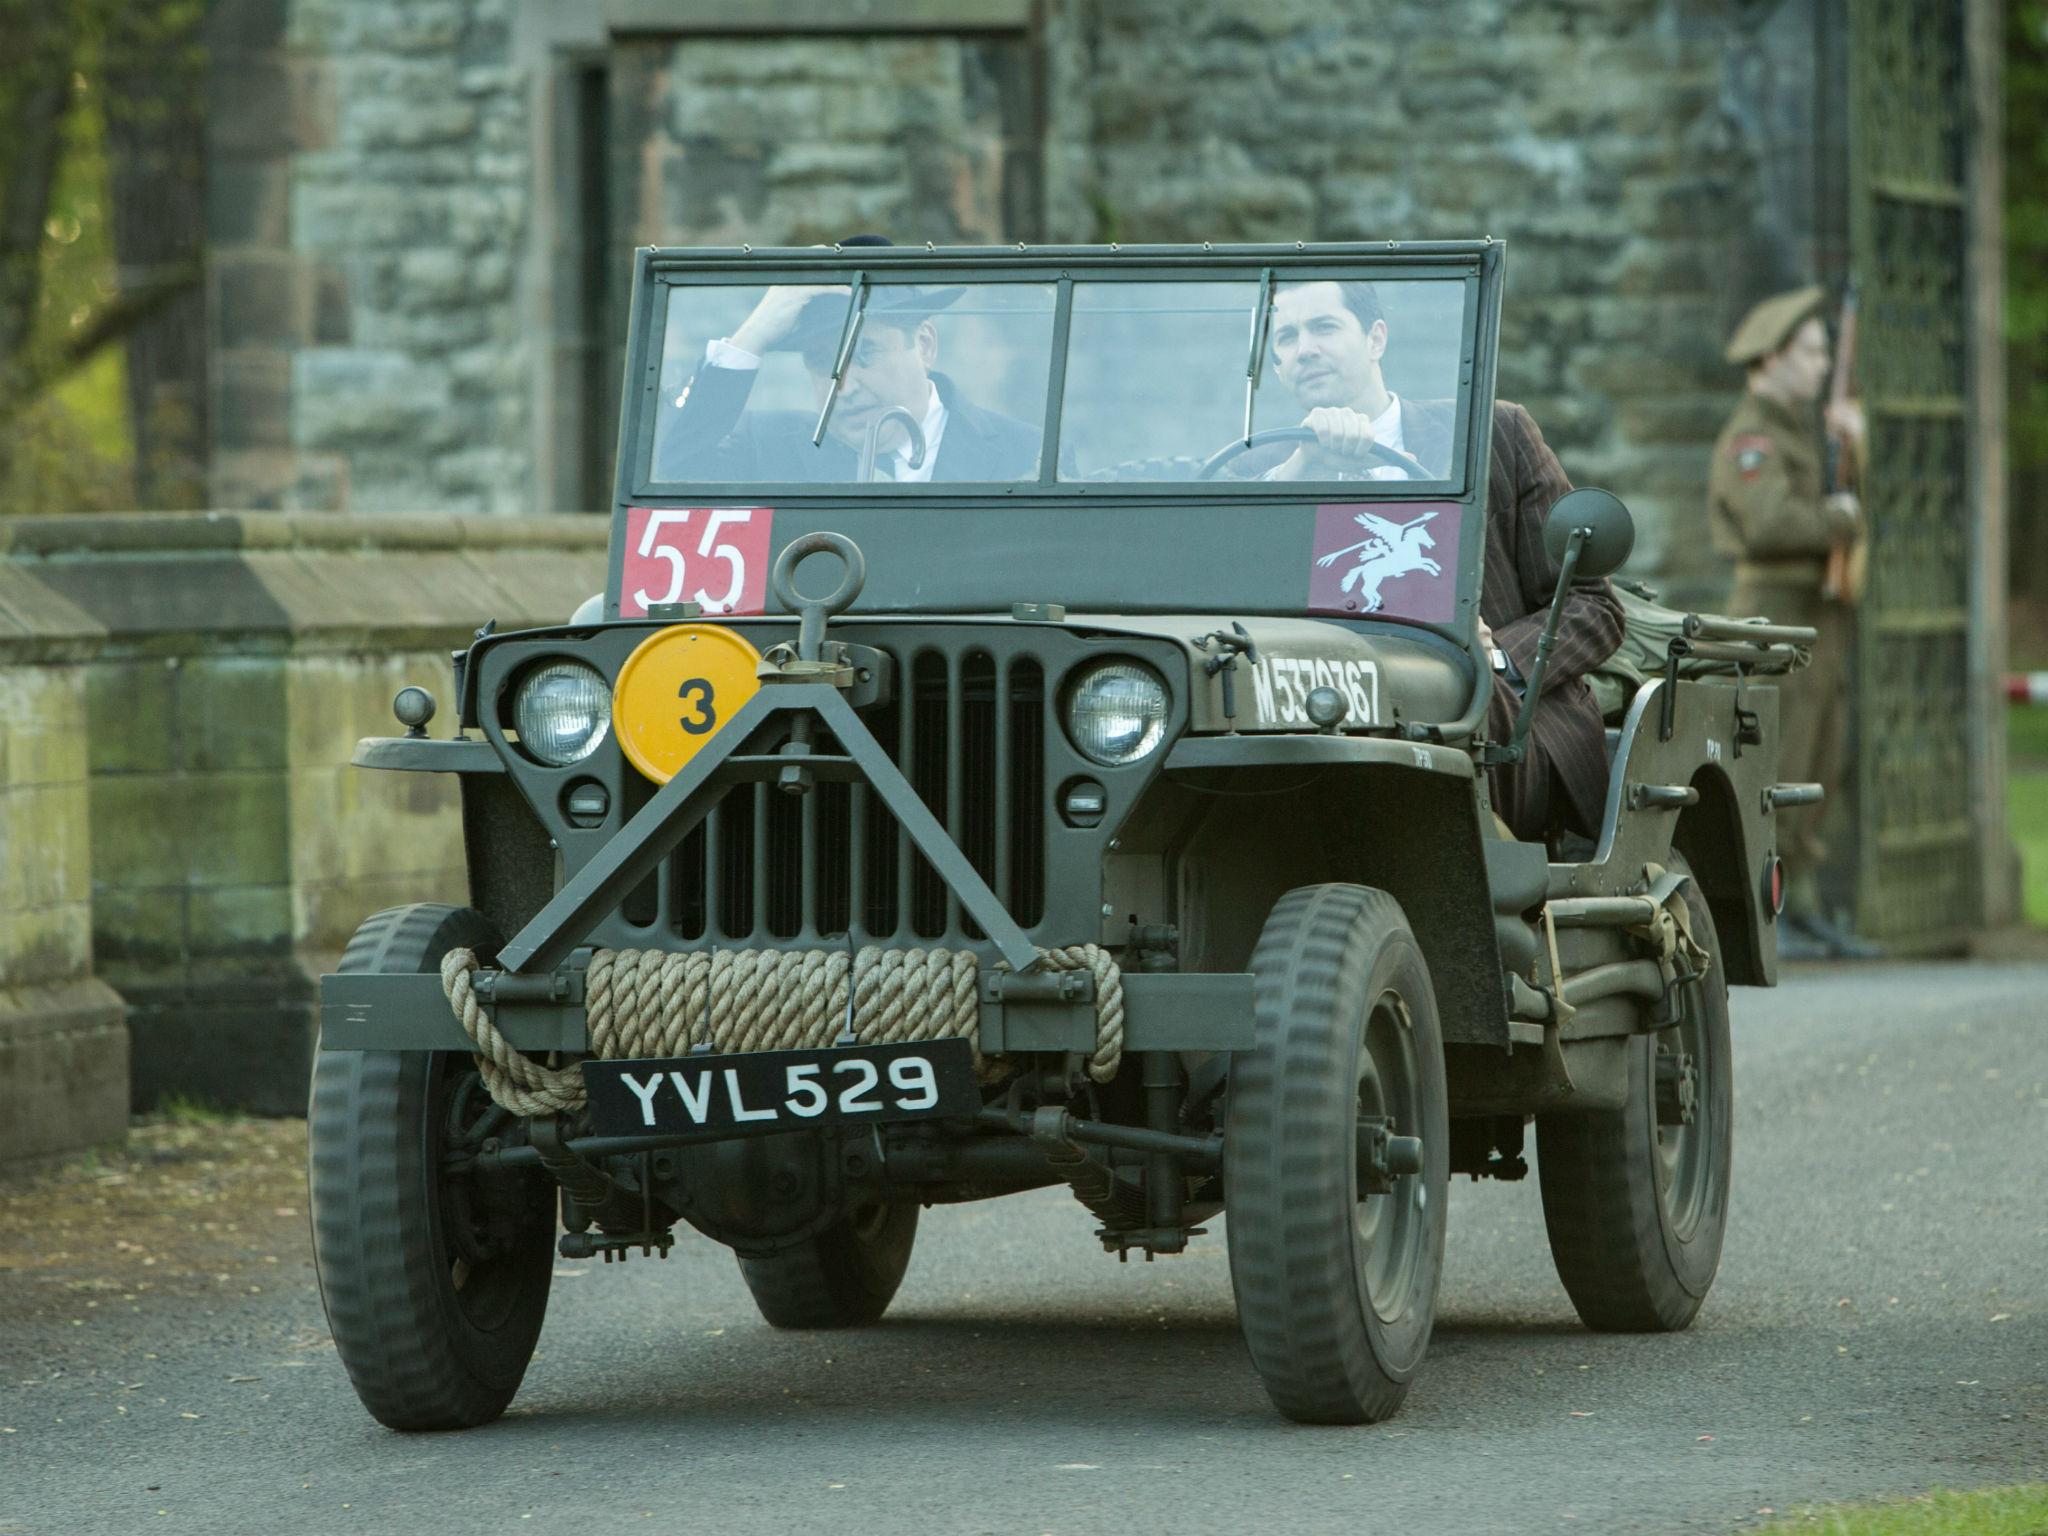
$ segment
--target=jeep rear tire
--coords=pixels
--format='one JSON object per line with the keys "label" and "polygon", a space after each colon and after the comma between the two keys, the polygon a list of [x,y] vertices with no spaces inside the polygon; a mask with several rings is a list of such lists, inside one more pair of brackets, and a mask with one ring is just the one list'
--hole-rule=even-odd
{"label": "jeep rear tire", "polygon": [[[362,1403],[379,1422],[398,1430],[442,1430],[477,1426],[501,1415],[520,1384],[540,1333],[553,1267],[557,1200],[552,1182],[540,1171],[451,1173],[447,1159],[481,1143],[499,1119],[467,1053],[323,1051],[317,1057],[309,1111],[309,1198],[318,1282],[337,1350]],[[450,948],[470,947],[488,964],[500,941],[485,917],[471,909],[422,904],[378,912],[358,928],[339,967],[342,972],[433,973]]]}
{"label": "jeep rear tire", "polygon": [[919,1208],[914,1202],[876,1202],[859,1208],[796,1247],[765,1256],[739,1258],[741,1272],[763,1318],[776,1328],[806,1330],[864,1326],[878,1322],[893,1298],[906,1271],[918,1226]]}
{"label": "jeep rear tire", "polygon": [[1537,1163],[1546,1228],[1558,1275],[1585,1325],[1599,1331],[1663,1332],[1684,1329],[1696,1315],[1717,1274],[1727,1218],[1732,1156],[1732,1068],[1725,970],[1710,911],[1695,882],[1684,887],[1693,936],[1709,955],[1706,975],[1682,989],[1679,1023],[1629,1041],[1628,1098],[1621,1109],[1537,1117]]}
{"label": "jeep rear tire", "polygon": [[[1442,1263],[1448,1178],[1447,1095],[1439,1023],[1427,966],[1395,898],[1374,888],[1329,883],[1290,891],[1274,906],[1254,952],[1256,1044],[1233,1060],[1228,1091],[1224,1153],[1228,1246],[1240,1325],[1255,1367],[1276,1408],[1301,1423],[1359,1423],[1385,1419],[1399,1408],[1420,1365],[1432,1331]],[[1397,1175],[1386,1193],[1369,1193],[1360,1172],[1361,1120],[1391,1118],[1393,1135],[1421,1139],[1420,1171]]]}

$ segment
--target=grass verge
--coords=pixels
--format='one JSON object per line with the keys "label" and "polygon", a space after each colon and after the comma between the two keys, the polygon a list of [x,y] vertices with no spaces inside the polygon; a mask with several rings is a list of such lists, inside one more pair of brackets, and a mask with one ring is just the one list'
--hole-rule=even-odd
{"label": "grass verge", "polygon": [[2008,709],[2008,828],[2022,859],[2022,902],[2027,922],[2037,925],[2048,925],[2048,707],[2011,705]]}
{"label": "grass verge", "polygon": [[1801,1510],[1758,1529],[1762,1533],[1799,1533],[1803,1536],[2037,1536],[2048,1529],[2048,1483],[2033,1483],[1968,1491],[1939,1490],[1905,1499],[1869,1504],[1829,1506]]}
{"label": "grass verge", "polygon": [[2019,847],[2022,861],[2023,907],[2028,923],[2048,926],[2048,772],[2022,773],[2016,771],[2010,777],[2008,791],[2009,832]]}

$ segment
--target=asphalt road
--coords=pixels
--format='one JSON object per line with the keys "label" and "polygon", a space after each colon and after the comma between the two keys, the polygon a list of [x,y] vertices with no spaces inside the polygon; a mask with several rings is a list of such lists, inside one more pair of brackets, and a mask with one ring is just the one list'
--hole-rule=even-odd
{"label": "asphalt road", "polygon": [[860,1334],[781,1336],[758,1321],[729,1254],[691,1235],[668,1263],[561,1264],[540,1355],[507,1419],[463,1436],[397,1437],[363,1415],[331,1350],[308,1271],[288,1264],[262,1295],[68,1327],[59,1319],[0,1327],[0,1533],[429,1531],[437,1536],[538,1526],[600,1530],[1059,1532],[1146,1530],[1460,1532],[1733,1530],[1797,1503],[2043,1476],[2048,1453],[2048,966],[1886,966],[1795,975],[1778,992],[1737,992],[1737,1169],[1730,1234],[1719,1283],[1694,1328],[1678,1337],[1598,1337],[1581,1330],[1550,1268],[1534,1182],[1456,1187],[1437,1338],[1403,1415],[1370,1429],[1301,1429],[1271,1413],[1238,1340],[1220,1232],[1182,1258],[1121,1266],[1098,1252],[1085,1211],[1054,1191],[926,1214],[910,1277],[885,1323]]}

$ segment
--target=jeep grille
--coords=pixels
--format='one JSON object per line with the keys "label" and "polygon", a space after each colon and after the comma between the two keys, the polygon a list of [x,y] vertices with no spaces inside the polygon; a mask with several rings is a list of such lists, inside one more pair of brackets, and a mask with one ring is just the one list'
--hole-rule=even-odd
{"label": "jeep grille", "polygon": [[[822,783],[798,798],[765,784],[736,787],[625,905],[624,917],[636,927],[652,924],[665,907],[672,936],[680,941],[809,941],[848,933],[856,944],[984,937],[874,792],[864,784]],[[864,711],[863,721],[1021,926],[1029,928],[1045,915],[1046,666],[1030,655],[888,648],[895,668],[894,698]],[[633,797],[643,803],[653,789],[642,781]],[[826,736],[818,749],[831,753],[838,745]],[[666,904],[657,882],[668,882]]]}

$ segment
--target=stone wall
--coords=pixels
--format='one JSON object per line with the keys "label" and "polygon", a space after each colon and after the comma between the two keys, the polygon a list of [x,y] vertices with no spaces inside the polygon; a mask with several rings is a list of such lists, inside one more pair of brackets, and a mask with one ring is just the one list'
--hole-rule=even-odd
{"label": "stone wall", "polygon": [[[809,2],[757,13],[723,0],[598,0],[571,13],[544,0],[278,0],[286,17],[275,65],[289,86],[291,307],[275,353],[239,354],[234,369],[283,370],[290,472],[260,504],[355,510],[563,511],[602,486],[632,243],[811,240],[867,225],[919,240],[1364,239],[1496,235],[1511,251],[1501,392],[1531,405],[1577,479],[1612,485],[1642,514],[1637,570],[1665,572],[1677,597],[1709,596],[1722,578],[1698,537],[1706,451],[1739,381],[1718,359],[1732,314],[1761,289],[1806,275],[1828,238],[1811,169],[1824,143],[1826,61],[1814,45],[1835,0],[1446,0],[1438,5],[1331,6],[1323,0],[1046,0],[1034,9],[987,0],[879,0],[851,14]],[[1759,230],[1758,211],[1777,202],[1795,227]]]}
{"label": "stone wall", "polygon": [[529,384],[541,353],[516,289],[527,241],[533,150],[522,71],[513,63],[509,0],[223,0],[214,19],[214,115],[209,218],[218,373],[214,486],[224,506],[326,510],[508,513],[541,510],[534,493]]}
{"label": "stone wall", "polygon": [[[487,618],[507,629],[560,621],[603,583],[604,524],[593,518],[407,518],[200,515],[0,522],[0,575],[47,613],[66,614],[93,641],[91,659],[35,671],[30,684],[53,693],[41,712],[65,723],[9,752],[33,784],[70,765],[68,820],[32,800],[9,825],[30,857],[8,865],[53,870],[20,905],[43,932],[60,913],[61,958],[116,988],[128,1006],[134,1102],[143,1106],[170,1092],[271,1112],[301,1111],[310,1056],[315,985],[364,915],[401,901],[466,899],[455,788],[444,779],[351,770],[348,757],[361,736],[396,734],[389,700],[408,681],[423,684],[448,706],[449,653]],[[90,896],[84,886],[89,825]]]}
{"label": "stone wall", "polygon": [[[1575,481],[1611,486],[1637,511],[1641,535],[1632,570],[1663,574],[1679,599],[1717,596],[1723,575],[1701,540],[1707,451],[1742,381],[1719,357],[1729,324],[1756,286],[1797,279],[1757,269],[1758,169],[1743,79],[1749,37],[1775,14],[1812,28],[1810,5],[1742,6],[1706,0],[1445,0],[1445,4],[1350,6],[1287,0],[1249,8],[1230,0],[1055,0],[1048,17],[1048,239],[1136,241],[1467,238],[1490,234],[1509,243],[1499,394],[1529,404]],[[1787,109],[1815,110],[1810,74]]]}
{"label": "stone wall", "polygon": [[87,616],[0,565],[0,1163],[120,1138],[129,1108],[128,1039],[121,1000],[92,974],[86,701],[87,666],[99,643],[99,629]]}

